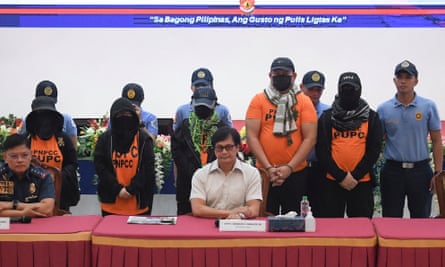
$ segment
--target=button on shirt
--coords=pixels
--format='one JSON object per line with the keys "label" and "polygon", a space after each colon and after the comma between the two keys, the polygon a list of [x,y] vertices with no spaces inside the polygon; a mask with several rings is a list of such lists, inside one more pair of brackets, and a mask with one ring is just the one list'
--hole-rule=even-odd
{"label": "button on shirt", "polygon": [[226,176],[222,170],[218,168],[218,162],[214,161],[197,170],[193,176],[192,181],[192,187],[190,197],[190,199],[196,198],[205,200],[207,206],[221,210],[229,210],[246,205],[246,202],[255,199],[262,200],[261,183],[260,175],[257,169],[237,159],[234,168]]}

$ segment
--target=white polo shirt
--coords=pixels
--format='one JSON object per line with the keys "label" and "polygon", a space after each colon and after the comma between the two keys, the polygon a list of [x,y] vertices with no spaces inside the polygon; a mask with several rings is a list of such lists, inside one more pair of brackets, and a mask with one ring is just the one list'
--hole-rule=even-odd
{"label": "white polo shirt", "polygon": [[205,200],[207,206],[221,210],[228,210],[240,207],[245,206],[247,201],[257,199],[262,201],[261,178],[258,170],[254,167],[237,159],[233,169],[226,175],[224,173],[221,169],[219,169],[217,160],[214,161],[197,170],[194,174],[192,180],[192,187],[190,197],[190,199],[196,198]]}

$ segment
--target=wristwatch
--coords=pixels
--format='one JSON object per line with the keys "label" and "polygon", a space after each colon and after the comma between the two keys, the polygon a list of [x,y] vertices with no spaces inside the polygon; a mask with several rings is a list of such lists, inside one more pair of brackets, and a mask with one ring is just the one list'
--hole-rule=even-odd
{"label": "wristwatch", "polygon": [[18,200],[13,200],[12,203],[12,209],[15,210],[17,209],[19,202]]}
{"label": "wristwatch", "polygon": [[243,212],[239,212],[241,213],[238,213],[238,216],[242,219],[246,219],[247,217]]}

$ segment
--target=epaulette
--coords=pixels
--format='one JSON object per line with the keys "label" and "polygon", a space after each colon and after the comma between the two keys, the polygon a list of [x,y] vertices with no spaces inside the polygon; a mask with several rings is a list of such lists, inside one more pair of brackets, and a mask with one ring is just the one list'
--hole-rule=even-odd
{"label": "epaulette", "polygon": [[33,175],[41,179],[44,179],[48,174],[48,172],[44,169],[40,167],[35,166],[31,166],[29,171],[31,175]]}
{"label": "epaulette", "polygon": [[7,169],[5,164],[2,164],[0,167],[0,175],[6,174],[7,173]]}

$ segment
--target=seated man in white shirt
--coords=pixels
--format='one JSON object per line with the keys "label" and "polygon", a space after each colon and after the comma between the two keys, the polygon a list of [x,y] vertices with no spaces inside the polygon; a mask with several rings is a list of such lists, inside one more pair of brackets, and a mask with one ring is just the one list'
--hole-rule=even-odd
{"label": "seated man in white shirt", "polygon": [[227,127],[221,127],[215,133],[212,138],[212,144],[217,159],[197,170],[194,174],[192,180],[192,187],[190,197],[193,215],[198,217],[217,218],[243,219],[255,217],[259,215],[260,204],[262,200],[261,181],[260,174],[256,168],[239,160],[237,157],[240,145],[240,135],[236,129]]}

